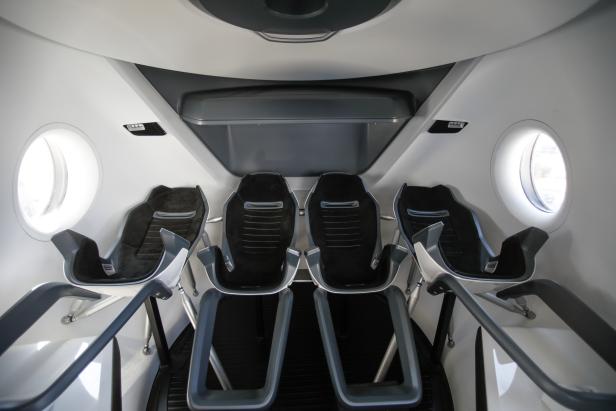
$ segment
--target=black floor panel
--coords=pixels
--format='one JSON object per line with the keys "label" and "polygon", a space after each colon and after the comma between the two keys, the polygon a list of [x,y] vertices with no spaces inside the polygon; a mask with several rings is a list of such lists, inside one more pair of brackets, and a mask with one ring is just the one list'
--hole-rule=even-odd
{"label": "black floor panel", "polygon": [[[339,410],[330,379],[317,322],[313,300],[314,286],[310,283],[296,283],[291,288],[294,294],[294,303],[290,329],[278,394],[271,410]],[[265,376],[277,301],[277,296],[262,297],[228,297],[220,303],[214,337],[214,345],[234,388],[256,388],[262,386]],[[353,296],[329,296],[346,378],[349,383],[367,383],[373,378],[392,333],[392,326],[386,300],[378,294]],[[148,410],[186,410],[186,389],[193,333],[189,326],[171,347],[173,367],[160,371],[153,387],[148,406]],[[431,344],[417,326],[412,323],[421,367],[423,384],[423,400],[414,410],[453,410],[452,402],[446,378],[440,364],[435,364],[430,360]],[[400,363],[396,356],[386,380],[393,381],[400,379]],[[220,388],[211,369],[208,375],[208,387]]]}

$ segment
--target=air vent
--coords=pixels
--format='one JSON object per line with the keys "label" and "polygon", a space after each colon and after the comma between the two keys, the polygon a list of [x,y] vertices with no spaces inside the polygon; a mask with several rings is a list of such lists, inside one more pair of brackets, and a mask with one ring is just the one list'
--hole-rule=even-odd
{"label": "air vent", "polygon": [[158,123],[154,122],[148,123],[137,123],[125,124],[123,127],[134,135],[141,136],[159,136],[166,135],[166,133]]}
{"label": "air vent", "polygon": [[462,121],[454,121],[440,120],[436,120],[433,124],[428,131],[429,133],[438,134],[451,134],[459,132],[467,126],[468,122]]}

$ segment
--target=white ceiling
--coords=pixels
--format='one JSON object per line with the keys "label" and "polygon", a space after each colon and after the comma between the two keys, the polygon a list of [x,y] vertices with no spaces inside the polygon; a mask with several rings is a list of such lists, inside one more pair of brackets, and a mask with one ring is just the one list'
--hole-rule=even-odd
{"label": "white ceiling", "polygon": [[300,80],[345,78],[387,74],[424,68],[463,60],[514,46],[558,27],[589,8],[596,0],[403,0],[391,10],[369,22],[340,32],[326,42],[306,44],[286,44],[269,42],[250,31],[227,24],[199,10],[188,0],[0,0],[0,16],[21,27],[47,38],[72,47],[121,60],[174,70],[218,76],[261,79]]}

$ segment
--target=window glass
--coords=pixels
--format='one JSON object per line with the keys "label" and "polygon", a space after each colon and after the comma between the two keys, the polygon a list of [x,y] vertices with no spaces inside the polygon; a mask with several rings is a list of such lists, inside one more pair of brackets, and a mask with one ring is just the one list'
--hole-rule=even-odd
{"label": "window glass", "polygon": [[523,156],[521,163],[520,175],[524,191],[531,203],[544,212],[553,213],[558,211],[564,203],[567,185],[565,164],[563,156],[557,144],[552,137],[542,131],[538,131],[535,137],[529,140],[529,145]]}
{"label": "window glass", "polygon": [[81,134],[68,127],[58,126],[58,128],[47,128],[33,139],[22,157],[17,174],[17,202],[19,211],[28,231],[38,233],[47,236],[73,225],[84,215],[91,203],[98,187],[99,173],[98,161],[92,148]]}

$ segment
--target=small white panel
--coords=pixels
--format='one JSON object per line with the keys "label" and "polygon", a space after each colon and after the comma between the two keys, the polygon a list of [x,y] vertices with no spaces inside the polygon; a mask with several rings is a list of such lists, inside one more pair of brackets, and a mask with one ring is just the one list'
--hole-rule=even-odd
{"label": "small white panel", "polygon": [[[37,343],[13,346],[0,357],[0,397],[4,400],[21,400],[35,396],[48,387],[93,341],[94,337],[88,337],[55,342],[43,341]],[[101,352],[81,373],[77,378],[66,390],[47,410],[65,410],[74,409],[78,403],[78,409],[108,411],[111,407],[112,365],[112,344],[110,343]]]}

